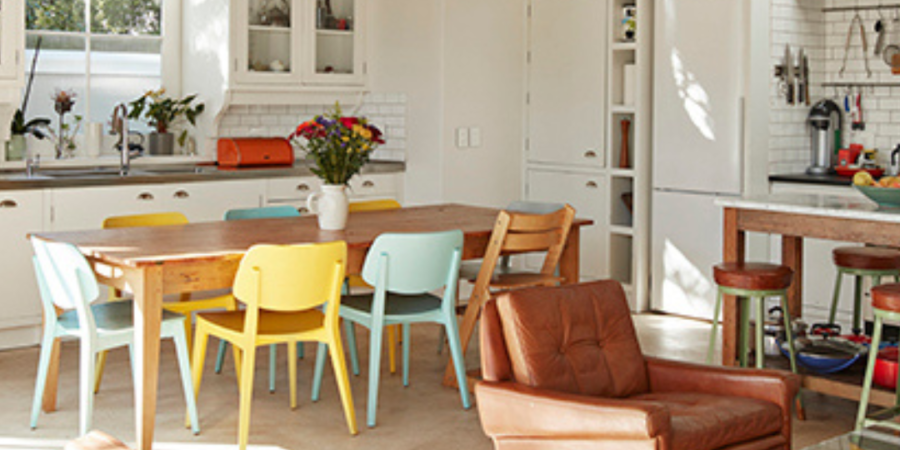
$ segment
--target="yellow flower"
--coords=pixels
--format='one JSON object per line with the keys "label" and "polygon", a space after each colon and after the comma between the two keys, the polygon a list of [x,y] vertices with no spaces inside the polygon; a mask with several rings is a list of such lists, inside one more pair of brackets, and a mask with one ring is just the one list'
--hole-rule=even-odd
{"label": "yellow flower", "polygon": [[370,147],[369,144],[363,144],[361,148],[362,151],[368,151]]}
{"label": "yellow flower", "polygon": [[369,140],[372,138],[372,134],[369,130],[364,128],[360,133],[361,135],[364,139]]}
{"label": "yellow flower", "polygon": [[342,141],[347,142],[349,142],[350,138],[346,136],[344,136],[343,138],[342,136]]}

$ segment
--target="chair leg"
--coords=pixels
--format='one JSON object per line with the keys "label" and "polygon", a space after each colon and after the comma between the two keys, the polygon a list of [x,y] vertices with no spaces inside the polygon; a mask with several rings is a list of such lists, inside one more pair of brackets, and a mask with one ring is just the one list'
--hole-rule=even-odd
{"label": "chair leg", "polygon": [[396,373],[396,362],[397,330],[396,326],[391,325],[386,327],[387,333],[388,349],[389,361],[389,365],[390,373],[392,374]]}
{"label": "chair leg", "polygon": [[471,406],[465,369],[465,361],[464,361],[455,313],[451,311],[451,315],[447,317],[444,325],[448,339],[448,343],[460,393],[462,404],[465,409],[469,409]]}
{"label": "chair leg", "polygon": [[225,357],[225,353],[227,348],[227,343],[223,340],[219,341],[217,356],[215,367],[215,373],[217,374],[221,373]]}
{"label": "chair leg", "polygon": [[359,365],[355,329],[355,325],[352,321],[343,319],[348,344],[352,372],[354,376],[359,376]]}
{"label": "chair leg", "polygon": [[82,338],[80,352],[80,369],[81,373],[79,382],[80,386],[80,435],[85,435],[91,430],[92,424],[93,403],[94,393],[93,395],[94,374],[96,359],[96,354],[93,350],[93,346],[89,339]]}
{"label": "chair leg", "polygon": [[876,310],[874,328],[872,340],[870,347],[868,362],[858,409],[855,429],[858,431],[865,427],[866,416],[872,385],[875,365],[877,356],[882,334],[883,320],[882,316]]}
{"label": "chair leg", "polygon": [[107,358],[107,351],[102,351],[98,353],[97,359],[95,379],[94,388],[94,394],[99,393],[100,388],[104,371]]}
{"label": "chair leg", "polygon": [[297,350],[297,354],[299,359],[304,359],[305,355],[305,349],[304,342],[299,342],[296,344]]}
{"label": "chair leg", "polygon": [[749,337],[749,324],[750,308],[749,299],[745,297],[738,297],[737,300],[740,306],[741,313],[740,334],[740,340],[739,347],[740,353],[739,358],[741,367],[748,367]]}
{"label": "chair leg", "polygon": [[757,297],[757,306],[755,326],[755,365],[758,370],[764,368],[764,361],[765,357],[764,352],[764,331],[765,301],[765,297]]}
{"label": "chair leg", "polygon": [[707,355],[707,364],[712,364],[713,358],[714,356],[718,324],[722,301],[722,294],[720,290],[717,290],[716,302],[714,308],[712,327],[710,335],[709,344]]}
{"label": "chair leg", "polygon": [[322,380],[326,356],[326,354],[329,350],[327,344],[323,343],[319,343],[317,348],[315,365],[313,379],[311,399],[313,402],[317,402],[320,397],[321,382]]}
{"label": "chair leg", "polygon": [[[350,433],[354,435],[358,433],[358,429],[352,395],[349,382],[349,378],[339,331],[335,331],[331,338],[331,343],[327,346],[324,344],[320,344],[319,349],[322,353],[321,359],[324,365],[325,350],[329,350],[339,392],[341,399],[348,428]],[[318,366],[319,357],[317,354],[317,368]],[[321,370],[318,377],[321,378]]]}
{"label": "chair leg", "polygon": [[51,326],[46,325],[41,344],[37,377],[35,385],[35,391],[32,409],[30,425],[32,429],[36,428],[38,418],[41,410],[42,402],[52,355],[52,350],[54,343],[54,338]]}
{"label": "chair leg", "polygon": [[443,326],[440,328],[439,337],[439,341],[437,351],[438,355],[442,354],[443,349],[445,340],[446,340],[446,332],[444,327]]}
{"label": "chair leg", "polygon": [[195,400],[199,397],[199,393],[201,385],[209,334],[200,321],[197,326],[193,350],[192,367],[192,379],[194,391],[194,396]]}
{"label": "chair leg", "polygon": [[[245,450],[247,446],[249,438],[251,404],[252,402],[255,361],[256,355],[256,347],[252,345],[242,352],[242,367],[240,383],[239,431],[239,450]],[[234,344],[233,347],[238,347]]]}
{"label": "chair leg", "polygon": [[[174,341],[183,389],[185,397],[189,424],[192,430],[193,434],[197,435],[200,431],[195,392],[191,379],[191,365],[189,355],[189,350],[187,335],[180,330],[174,334]],[[188,318],[184,322],[189,323]]]}
{"label": "chair leg", "polygon": [[367,425],[373,428],[376,424],[377,404],[380,379],[380,364],[382,348],[382,342],[384,325],[382,321],[372,322],[370,337],[369,366],[368,400],[367,405]]}
{"label": "chair leg", "polygon": [[274,394],[275,390],[277,365],[277,345],[272,343],[269,347],[269,392]]}
{"label": "chair leg", "polygon": [[288,352],[287,365],[288,363],[289,379],[290,403],[292,410],[297,408],[297,343],[292,343],[288,342],[287,346]]}
{"label": "chair leg", "polygon": [[854,300],[853,323],[852,333],[856,335],[860,334],[862,330],[861,325],[862,292],[862,276],[856,275],[854,282]]}
{"label": "chair leg", "polygon": [[186,345],[189,353],[191,348],[193,344],[192,342],[193,338],[192,319],[192,313],[189,312],[184,314],[186,318],[184,322],[184,332]]}
{"label": "chair leg", "polygon": [[840,294],[842,283],[842,279],[844,274],[842,270],[838,267],[833,295],[831,307],[829,315],[829,324],[834,324],[836,319],[836,313],[839,302]]}
{"label": "chair leg", "polygon": [[409,386],[410,357],[411,335],[411,325],[405,322],[402,326],[403,335],[402,340],[403,364],[403,383],[405,387]]}

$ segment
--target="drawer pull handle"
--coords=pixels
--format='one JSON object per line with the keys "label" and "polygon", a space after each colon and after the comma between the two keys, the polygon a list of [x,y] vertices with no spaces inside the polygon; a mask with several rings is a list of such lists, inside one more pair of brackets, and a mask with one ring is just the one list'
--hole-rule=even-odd
{"label": "drawer pull handle", "polygon": [[155,197],[150,193],[145,192],[138,195],[137,199],[143,201],[150,201],[154,200]]}
{"label": "drawer pull handle", "polygon": [[587,158],[595,158],[598,156],[596,152],[592,150],[591,150],[584,152],[584,157]]}
{"label": "drawer pull handle", "polygon": [[0,201],[0,208],[15,208],[19,205],[14,200],[10,200],[6,200]]}
{"label": "drawer pull handle", "polygon": [[586,183],[586,187],[591,189],[595,189],[598,188],[598,184],[594,181],[589,181]]}
{"label": "drawer pull handle", "polygon": [[185,199],[190,197],[190,195],[187,191],[183,190],[178,190],[180,191],[175,192],[174,197],[178,199]]}
{"label": "drawer pull handle", "polygon": [[372,181],[368,181],[368,180],[364,182],[363,181],[362,187],[366,188],[370,188],[375,187],[375,183]]}
{"label": "drawer pull handle", "polygon": [[298,185],[296,189],[299,191],[304,192],[309,191],[310,189],[308,185],[304,183],[305,184],[302,184]]}
{"label": "drawer pull handle", "polygon": [[306,207],[300,207],[298,210],[299,213],[302,214],[307,214],[311,211]]}

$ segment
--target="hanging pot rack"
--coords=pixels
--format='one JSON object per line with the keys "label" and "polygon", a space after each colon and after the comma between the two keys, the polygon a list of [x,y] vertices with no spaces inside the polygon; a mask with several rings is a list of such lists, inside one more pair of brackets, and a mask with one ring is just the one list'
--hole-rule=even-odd
{"label": "hanging pot rack", "polygon": [[821,10],[825,13],[841,12],[856,11],[889,10],[893,9],[900,10],[900,3],[893,3],[895,4],[890,4],[870,5],[831,7],[824,8]]}

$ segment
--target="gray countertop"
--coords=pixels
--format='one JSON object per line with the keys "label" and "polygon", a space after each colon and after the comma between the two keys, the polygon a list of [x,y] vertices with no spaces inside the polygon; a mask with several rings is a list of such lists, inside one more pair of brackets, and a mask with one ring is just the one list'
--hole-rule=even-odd
{"label": "gray countertop", "polygon": [[[173,165],[133,166],[129,176],[119,176],[117,167],[55,168],[38,169],[33,177],[27,178],[23,171],[0,171],[0,190],[14,190],[125,185],[138,184],[157,184],[288,177],[313,176],[308,163],[304,161],[297,161],[294,166],[287,166],[229,169],[221,169],[214,165]],[[398,173],[405,171],[405,163],[373,161],[364,167],[362,174]]]}

